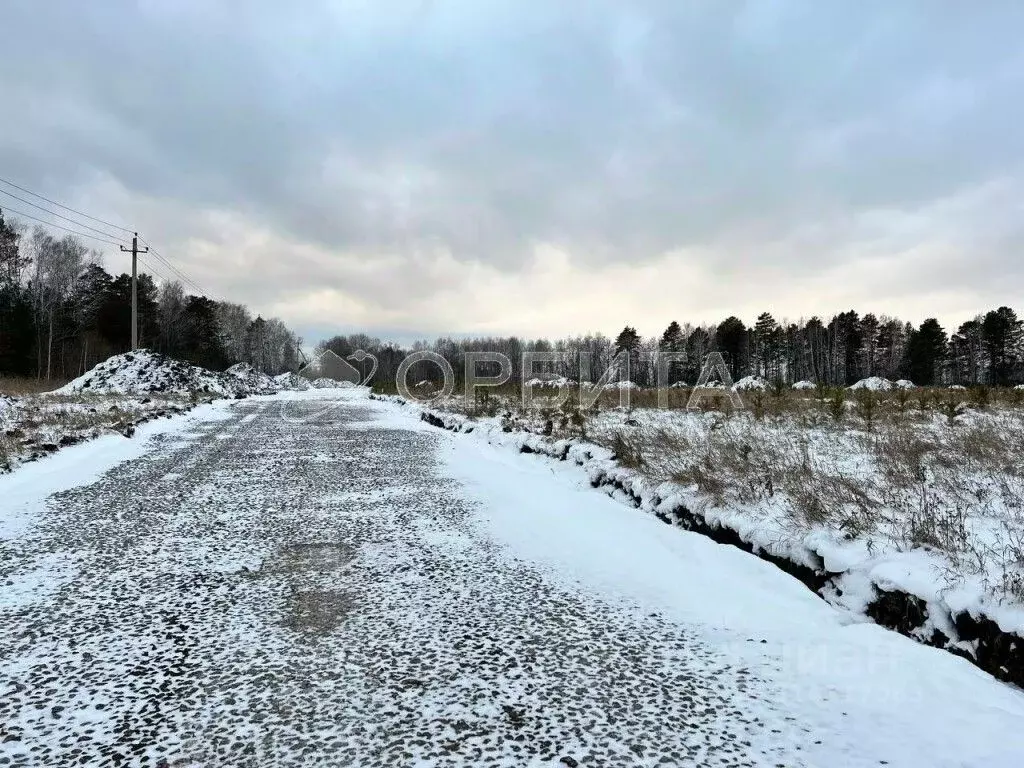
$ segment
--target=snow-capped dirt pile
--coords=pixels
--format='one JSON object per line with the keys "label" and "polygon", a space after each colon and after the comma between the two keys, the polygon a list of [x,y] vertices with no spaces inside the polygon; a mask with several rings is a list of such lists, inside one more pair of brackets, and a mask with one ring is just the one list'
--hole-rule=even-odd
{"label": "snow-capped dirt pile", "polygon": [[813,382],[808,380],[804,380],[796,382],[791,386],[795,390],[810,390],[815,389],[817,385]]}
{"label": "snow-capped dirt pile", "polygon": [[894,388],[895,385],[889,380],[882,377],[873,376],[860,380],[848,388],[852,390],[865,389],[875,391],[888,391]]}
{"label": "snow-capped dirt pile", "polygon": [[274,381],[277,387],[282,390],[299,391],[306,391],[312,388],[311,382],[307,379],[293,372],[286,372],[274,377]]}
{"label": "snow-capped dirt pile", "polygon": [[734,391],[762,390],[767,390],[767,382],[759,376],[746,376],[737,381],[733,386]]}
{"label": "snow-capped dirt pile", "polygon": [[241,362],[229,367],[226,372],[240,380],[248,392],[255,394],[273,394],[281,389],[273,378],[245,362]]}
{"label": "snow-capped dirt pile", "polygon": [[311,386],[318,389],[347,388],[354,388],[356,385],[348,381],[341,381],[328,378],[319,378],[312,381]]}
{"label": "snow-capped dirt pile", "polygon": [[56,391],[60,395],[86,392],[135,394],[156,392],[178,394],[197,392],[213,394],[229,397],[244,396],[249,393],[244,383],[238,377],[225,373],[215,372],[147,350],[141,350],[113,356]]}
{"label": "snow-capped dirt pile", "polygon": [[552,387],[552,388],[575,385],[576,382],[563,376],[541,376],[532,378],[525,382],[526,387]]}

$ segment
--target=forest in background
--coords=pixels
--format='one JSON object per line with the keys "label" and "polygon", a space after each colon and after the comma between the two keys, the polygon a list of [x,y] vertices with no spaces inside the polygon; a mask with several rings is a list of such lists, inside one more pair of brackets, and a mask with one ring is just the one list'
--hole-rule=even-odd
{"label": "forest in background", "polygon": [[[43,227],[28,228],[13,220],[6,220],[0,210],[0,375],[64,380],[78,376],[110,356],[131,349],[131,274],[112,275],[102,266],[103,253],[89,249],[74,235],[56,237]],[[221,370],[237,362],[247,362],[270,375],[299,368],[302,364],[301,339],[276,318],[253,317],[245,306],[188,293],[179,281],[166,281],[158,285],[149,274],[138,274],[139,345],[213,370]]]}
{"label": "forest in background", "polygon": [[[516,337],[444,338],[420,341],[406,348],[363,334],[335,336],[320,343],[317,350],[328,349],[344,357],[359,349],[373,353],[380,361],[375,381],[393,381],[401,360],[411,351],[435,351],[447,360],[461,382],[466,352],[500,352],[513,361],[512,382],[521,382],[523,352],[553,353],[555,362],[534,364],[534,372],[585,381],[597,381],[620,355],[629,357],[630,379],[641,386],[656,386],[658,353],[685,355],[685,361],[673,362],[668,367],[669,382],[695,383],[708,352],[721,351],[734,381],[755,374],[770,382],[810,381],[831,386],[849,385],[866,378],[908,379],[919,385],[1012,385],[1024,382],[1024,324],[1010,307],[999,307],[963,323],[951,334],[933,317],[916,326],[895,318],[848,310],[826,320],[816,317],[795,322],[777,321],[769,312],[762,313],[750,327],[733,315],[716,325],[669,324],[660,337],[644,338],[628,325],[613,339],[600,333],[549,340],[527,340]],[[421,361],[410,372],[410,379],[440,382],[441,375],[437,365]],[[496,375],[496,366],[479,366],[480,375]]]}
{"label": "forest in background", "polygon": [[[630,359],[630,378],[643,387],[657,384],[656,355],[669,352],[686,358],[669,366],[669,382],[695,383],[707,353],[721,351],[735,380],[751,375],[786,383],[807,380],[828,385],[847,385],[871,376],[910,380],[919,385],[1013,385],[1024,382],[1024,324],[1011,307],[991,309],[949,331],[934,317],[916,326],[896,318],[847,310],[826,320],[817,317],[791,322],[763,313],[750,325],[732,315],[716,325],[671,322],[660,337],[645,338],[628,325],[614,339],[599,333],[555,339],[525,339],[513,336],[426,340],[404,347],[363,334],[335,336],[317,345],[346,357],[359,348],[374,353],[380,364],[375,380],[393,382],[401,360],[411,351],[431,350],[446,358],[461,379],[466,351],[500,352],[513,360],[513,382],[521,380],[523,352],[551,353],[555,361],[535,365],[534,372],[594,382],[617,360]],[[0,213],[0,374],[60,381],[77,376],[106,358],[131,348],[131,275],[111,275],[102,265],[102,253],[87,248],[75,235],[56,237],[43,227],[28,228]],[[187,292],[179,281],[156,282],[143,272],[138,278],[139,345],[216,371],[243,360],[269,374],[299,369],[304,361],[300,338],[277,318],[253,317],[246,306]],[[419,362],[411,374],[417,381],[441,379],[436,366]]]}

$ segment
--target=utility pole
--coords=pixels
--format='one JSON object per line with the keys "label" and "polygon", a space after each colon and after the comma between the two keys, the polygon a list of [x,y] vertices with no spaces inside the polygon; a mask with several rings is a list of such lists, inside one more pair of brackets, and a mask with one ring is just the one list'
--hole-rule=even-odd
{"label": "utility pole", "polygon": [[132,322],[131,337],[131,348],[133,352],[138,349],[138,319],[137,296],[137,257],[139,253],[149,253],[148,247],[140,251],[137,244],[138,238],[137,231],[133,235],[131,250],[122,245],[119,249],[123,252],[132,252],[131,311]]}

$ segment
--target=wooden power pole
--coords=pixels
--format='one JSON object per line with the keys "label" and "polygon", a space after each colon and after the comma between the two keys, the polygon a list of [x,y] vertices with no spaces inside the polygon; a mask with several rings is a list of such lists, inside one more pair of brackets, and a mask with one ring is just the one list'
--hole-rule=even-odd
{"label": "wooden power pole", "polygon": [[132,252],[132,258],[131,309],[131,318],[132,322],[131,335],[131,348],[133,352],[138,349],[138,318],[137,295],[137,257],[139,253],[148,253],[149,249],[148,247],[140,251],[138,247],[138,236],[136,231],[133,235],[131,250],[122,245],[120,248],[122,252]]}

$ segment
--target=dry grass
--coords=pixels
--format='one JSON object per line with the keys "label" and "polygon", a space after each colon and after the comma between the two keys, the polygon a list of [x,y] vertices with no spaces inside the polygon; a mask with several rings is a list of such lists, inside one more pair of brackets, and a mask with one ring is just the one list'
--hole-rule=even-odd
{"label": "dry grass", "polygon": [[186,409],[195,403],[192,397],[179,395],[155,394],[137,396],[87,393],[61,395],[47,392],[23,396],[8,404],[0,415],[0,470],[9,469],[18,461],[52,451],[57,447],[82,441],[111,430],[127,433],[138,422],[151,415]]}
{"label": "dry grass", "polygon": [[498,415],[509,429],[523,428],[557,437],[581,436],[612,449],[620,465],[637,470],[655,482],[672,481],[690,488],[712,504],[770,518],[797,536],[821,527],[874,547],[927,548],[946,554],[957,576],[977,575],[996,580],[990,586],[1024,599],[1024,391],[981,387],[965,390],[934,388],[880,392],[821,387],[806,391],[783,389],[742,393],[745,409],[734,413],[725,398],[705,400],[698,411],[683,411],[690,392],[677,388],[659,394],[677,410],[658,410],[658,391],[631,391],[631,408],[620,409],[618,391],[602,392],[594,408],[581,408],[576,395],[558,403],[550,390],[537,390],[532,408],[523,408],[519,388],[509,387],[492,393],[485,402],[469,403],[455,396],[440,406],[471,416]]}
{"label": "dry grass", "polygon": [[962,574],[999,574],[1004,583],[998,586],[1024,598],[1024,411],[1013,409],[968,410],[950,423],[937,413],[927,418],[882,419],[878,413],[858,415],[856,406],[847,423],[810,422],[788,416],[756,418],[750,412],[731,417],[680,413],[677,419],[629,419],[639,425],[629,428],[623,419],[590,425],[590,437],[629,458],[629,464],[655,481],[670,480],[693,489],[715,505],[773,517],[797,533],[821,526],[850,538],[904,550],[921,547],[942,551]]}
{"label": "dry grass", "polygon": [[48,392],[52,391],[63,386],[68,381],[60,379],[39,379],[31,377],[13,377],[0,375],[0,395],[6,395],[14,397],[18,397]]}

